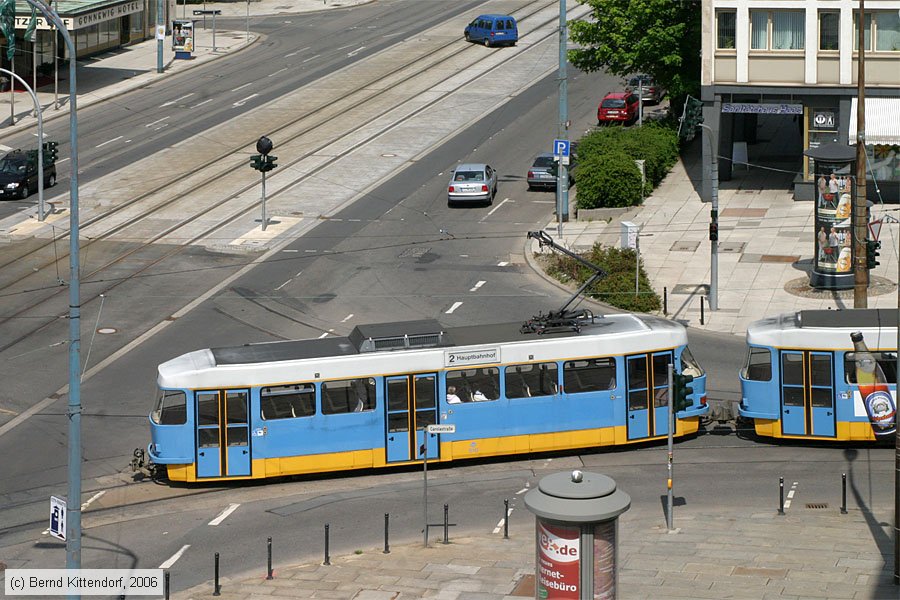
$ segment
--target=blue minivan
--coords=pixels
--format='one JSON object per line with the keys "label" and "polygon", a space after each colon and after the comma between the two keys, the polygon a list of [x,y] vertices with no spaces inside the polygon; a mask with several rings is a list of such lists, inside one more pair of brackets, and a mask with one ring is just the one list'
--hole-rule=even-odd
{"label": "blue minivan", "polygon": [[514,17],[508,15],[492,14],[485,14],[477,17],[465,28],[464,35],[467,41],[478,43],[483,43],[486,47],[504,45],[515,45],[518,39],[517,23]]}

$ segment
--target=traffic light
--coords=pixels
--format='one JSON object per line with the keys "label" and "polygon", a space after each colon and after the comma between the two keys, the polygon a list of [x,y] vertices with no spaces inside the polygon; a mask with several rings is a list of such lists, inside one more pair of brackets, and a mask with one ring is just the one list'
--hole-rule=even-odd
{"label": "traffic light", "polygon": [[880,249],[881,245],[880,241],[870,240],[866,240],[866,255],[867,269],[871,270],[876,268],[880,264],[877,260],[879,255],[878,250]]}
{"label": "traffic light", "polygon": [[255,155],[251,155],[250,160],[251,167],[256,170],[261,171],[265,170],[264,167],[264,162],[265,160],[261,154],[257,154]]}
{"label": "traffic light", "polygon": [[692,140],[695,136],[697,127],[702,123],[704,119],[702,113],[703,103],[701,100],[688,96],[684,108],[679,129],[680,136],[683,140],[688,141]]}
{"label": "traffic light", "polygon": [[276,160],[277,160],[277,156],[270,155],[266,155],[264,165],[264,171],[270,171],[277,167]]}
{"label": "traffic light", "polygon": [[45,164],[51,164],[56,162],[58,158],[58,142],[51,141],[47,141],[42,144],[43,154]]}
{"label": "traffic light", "polygon": [[718,241],[718,223],[709,223],[709,241]]}
{"label": "traffic light", "polygon": [[694,378],[693,376],[680,374],[675,374],[673,378],[673,411],[678,412],[687,409],[692,405],[692,401],[689,397],[693,392],[693,387],[690,385]]}

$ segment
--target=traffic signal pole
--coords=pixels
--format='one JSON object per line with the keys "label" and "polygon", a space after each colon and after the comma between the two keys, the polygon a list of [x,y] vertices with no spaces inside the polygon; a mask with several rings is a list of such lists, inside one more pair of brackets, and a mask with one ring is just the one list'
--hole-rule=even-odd
{"label": "traffic signal pole", "polygon": [[[558,133],[559,139],[568,140],[567,78],[567,33],[566,0],[560,0],[559,7],[559,63],[558,70],[559,100],[559,129]],[[569,219],[568,211],[569,197],[568,182],[568,168],[561,155],[559,161],[557,185],[557,207],[558,235],[563,236],[563,223]]]}
{"label": "traffic signal pole", "polygon": [[667,367],[668,393],[668,411],[667,415],[668,421],[667,452],[667,507],[666,518],[668,531],[673,531],[673,509],[674,505],[673,492],[673,444],[675,420],[674,417],[674,402],[673,397],[674,393],[673,378],[673,366],[670,362]]}

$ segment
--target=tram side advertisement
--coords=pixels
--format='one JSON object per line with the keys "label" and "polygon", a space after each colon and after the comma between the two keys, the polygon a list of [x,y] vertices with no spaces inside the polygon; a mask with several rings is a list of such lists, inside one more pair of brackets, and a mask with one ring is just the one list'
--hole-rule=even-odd
{"label": "tram side advertisement", "polygon": [[580,600],[580,528],[549,524],[539,519],[537,524],[539,573],[538,580],[538,598],[550,600]]}

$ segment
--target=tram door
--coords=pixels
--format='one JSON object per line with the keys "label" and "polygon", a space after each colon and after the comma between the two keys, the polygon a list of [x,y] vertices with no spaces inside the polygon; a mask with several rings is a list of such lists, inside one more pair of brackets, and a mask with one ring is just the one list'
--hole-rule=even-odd
{"label": "tram door", "polygon": [[629,440],[634,440],[660,436],[668,434],[668,383],[667,368],[670,363],[674,364],[673,352],[664,352],[626,357],[627,397],[627,435]]}
{"label": "tram door", "polygon": [[247,390],[196,391],[197,461],[197,478],[239,476],[249,476],[251,472],[248,414],[249,394]]}
{"label": "tram door", "polygon": [[836,433],[834,398],[833,357],[831,353],[803,351],[781,351],[781,419],[783,435],[800,436],[834,437]]}
{"label": "tram door", "polygon": [[[437,423],[437,375],[433,373],[403,376],[387,377],[386,382],[386,459],[387,463],[408,461],[422,458],[419,448],[424,444],[425,429],[428,425]],[[427,455],[429,459],[439,457],[438,436],[431,436],[428,441]]]}

